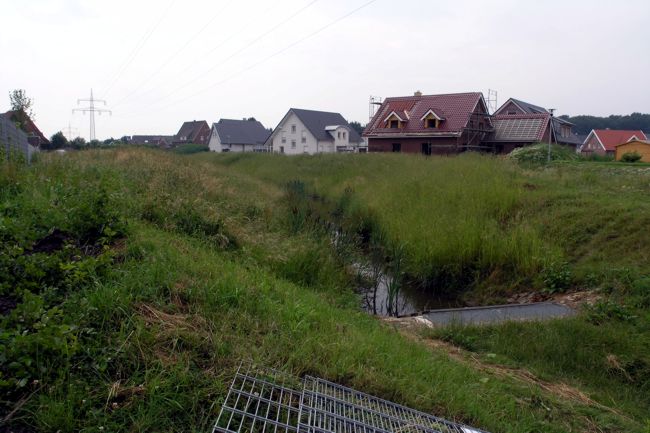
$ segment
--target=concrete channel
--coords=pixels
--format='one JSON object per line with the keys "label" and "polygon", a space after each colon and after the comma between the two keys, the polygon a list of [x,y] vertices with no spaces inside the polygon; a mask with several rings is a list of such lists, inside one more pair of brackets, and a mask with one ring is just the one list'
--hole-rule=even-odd
{"label": "concrete channel", "polygon": [[570,317],[576,314],[575,310],[567,306],[558,303],[550,302],[540,302],[540,303],[504,305],[460,308],[436,310],[430,311],[417,316],[419,320],[423,319],[429,322],[434,326],[445,326],[453,323],[462,324],[489,324],[500,323],[510,321],[536,321]]}

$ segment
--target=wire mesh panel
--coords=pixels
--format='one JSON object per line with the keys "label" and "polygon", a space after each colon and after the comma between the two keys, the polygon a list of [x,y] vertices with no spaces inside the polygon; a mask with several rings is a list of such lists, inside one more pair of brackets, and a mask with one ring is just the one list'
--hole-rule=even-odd
{"label": "wire mesh panel", "polygon": [[325,380],[308,376],[304,380],[303,398],[301,406],[299,432],[304,433],[339,432],[357,432],[376,433],[392,432],[409,433],[413,432],[434,433],[480,433],[480,431],[444,420],[440,418],[399,405]]}
{"label": "wire mesh panel", "polygon": [[262,432],[284,433],[297,431],[299,410],[302,391],[302,384],[299,379],[274,370],[266,369],[258,369],[250,365],[242,365],[237,372],[228,393],[213,431],[226,433],[237,432]]}
{"label": "wire mesh panel", "polygon": [[236,373],[212,433],[264,432],[283,433],[291,432],[307,433],[487,433],[480,430],[454,423],[318,378],[307,376],[303,380],[274,370],[258,368],[244,363]]}

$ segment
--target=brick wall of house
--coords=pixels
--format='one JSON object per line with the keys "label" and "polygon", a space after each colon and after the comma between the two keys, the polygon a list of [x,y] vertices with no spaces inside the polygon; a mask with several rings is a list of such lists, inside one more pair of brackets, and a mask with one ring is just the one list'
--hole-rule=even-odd
{"label": "brick wall of house", "polygon": [[413,154],[422,153],[422,145],[425,144],[431,148],[431,154],[436,155],[441,155],[454,154],[458,153],[457,142],[457,137],[445,137],[435,138],[425,137],[421,138],[413,137],[391,138],[378,138],[368,137],[368,148],[369,152],[393,152],[393,144],[399,144],[400,152]]}
{"label": "brick wall of house", "polygon": [[511,101],[499,109],[497,113],[494,114],[505,115],[507,115],[513,112],[516,114],[525,114],[525,112],[518,107],[515,103]]}
{"label": "brick wall of house", "polygon": [[585,143],[582,148],[582,152],[587,153],[595,153],[603,155],[607,152],[603,149],[595,135],[591,135]]}
{"label": "brick wall of house", "polygon": [[196,134],[194,140],[192,141],[196,144],[208,145],[210,139],[211,133],[211,129],[207,123],[203,125],[202,124],[200,131]]}

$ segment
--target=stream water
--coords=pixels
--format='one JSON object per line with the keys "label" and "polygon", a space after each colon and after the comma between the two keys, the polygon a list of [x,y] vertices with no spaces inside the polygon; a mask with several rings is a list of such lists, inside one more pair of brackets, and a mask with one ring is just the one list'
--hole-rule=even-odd
{"label": "stream water", "polygon": [[[451,308],[457,308],[465,306],[462,302],[456,299],[451,299],[439,298],[415,285],[406,281],[402,281],[391,306],[391,286],[393,277],[382,271],[375,277],[377,282],[376,287],[360,287],[359,290],[361,297],[362,308],[369,313],[381,316],[405,316],[422,313],[433,310]],[[357,266],[358,271],[368,278],[370,273],[368,270]]]}

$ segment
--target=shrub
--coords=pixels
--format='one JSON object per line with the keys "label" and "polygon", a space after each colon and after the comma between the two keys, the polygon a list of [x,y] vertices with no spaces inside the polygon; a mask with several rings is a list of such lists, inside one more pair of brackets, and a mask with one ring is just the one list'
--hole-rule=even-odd
{"label": "shrub", "polygon": [[544,290],[551,293],[563,292],[570,288],[573,280],[573,276],[568,264],[565,262],[552,262],[542,270],[542,277],[544,285]]}
{"label": "shrub", "polygon": [[610,301],[601,301],[587,308],[587,317],[590,322],[594,324],[599,325],[611,320],[623,322],[629,322],[634,321],[636,317],[626,306]]}
{"label": "shrub", "polygon": [[642,155],[635,151],[631,152],[627,152],[622,155],[620,160],[621,162],[632,163],[638,162],[642,159]]}
{"label": "shrub", "polygon": [[196,154],[196,153],[207,152],[209,151],[209,147],[204,145],[198,144],[183,144],[185,145],[180,145],[173,150],[175,153],[183,155]]}
{"label": "shrub", "polygon": [[[507,156],[512,159],[513,159],[522,164],[538,165],[547,163],[548,159],[548,144],[542,143],[540,144],[522,147],[514,150]],[[555,145],[551,145],[551,161],[570,161],[577,160],[579,157],[574,150],[565,146]]]}

